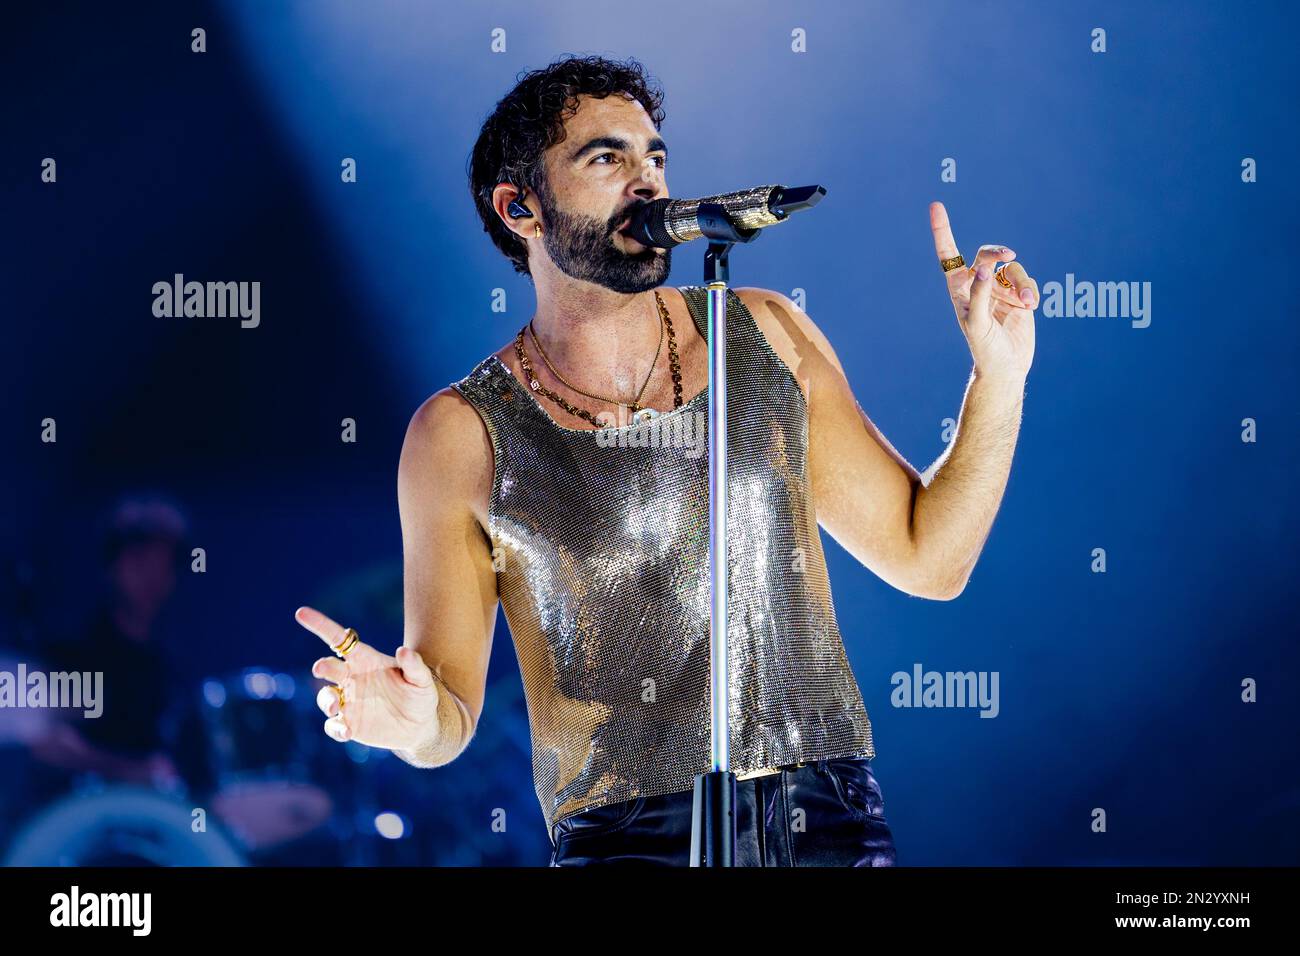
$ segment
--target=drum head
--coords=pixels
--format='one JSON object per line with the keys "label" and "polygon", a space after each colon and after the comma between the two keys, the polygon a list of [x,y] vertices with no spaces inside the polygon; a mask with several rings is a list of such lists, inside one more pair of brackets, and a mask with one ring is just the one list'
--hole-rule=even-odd
{"label": "drum head", "polygon": [[215,820],[194,813],[194,808],[145,788],[117,785],[101,792],[70,796],[49,806],[18,832],[2,864],[6,866],[241,866],[247,863]]}

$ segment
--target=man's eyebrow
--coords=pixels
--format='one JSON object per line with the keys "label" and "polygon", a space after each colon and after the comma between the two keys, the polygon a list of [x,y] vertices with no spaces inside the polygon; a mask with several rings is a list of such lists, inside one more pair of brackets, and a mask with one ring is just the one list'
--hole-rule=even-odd
{"label": "man's eyebrow", "polygon": [[[630,144],[623,138],[616,136],[600,136],[590,140],[572,154],[571,160],[576,161],[589,152],[599,149],[626,150]],[[668,149],[662,137],[655,136],[647,143],[647,152],[664,152],[666,161]]]}

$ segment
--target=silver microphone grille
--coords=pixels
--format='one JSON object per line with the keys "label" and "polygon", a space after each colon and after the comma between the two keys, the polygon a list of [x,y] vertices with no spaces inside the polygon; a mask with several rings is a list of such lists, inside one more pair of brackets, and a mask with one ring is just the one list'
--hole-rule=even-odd
{"label": "silver microphone grille", "polygon": [[782,188],[778,183],[719,195],[689,200],[679,200],[671,202],[665,215],[664,226],[671,236],[679,242],[686,242],[702,235],[696,220],[699,204],[703,202],[715,203],[723,207],[732,221],[739,229],[755,229],[786,221],[771,212],[769,204],[774,192]]}

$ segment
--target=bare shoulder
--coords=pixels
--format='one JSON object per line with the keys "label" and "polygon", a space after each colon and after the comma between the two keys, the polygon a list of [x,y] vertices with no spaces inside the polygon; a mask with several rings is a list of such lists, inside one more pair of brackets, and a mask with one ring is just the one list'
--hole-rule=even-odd
{"label": "bare shoulder", "polygon": [[796,303],[783,293],[768,289],[752,287],[744,287],[733,290],[749,311],[771,347],[785,363],[799,384],[807,400],[814,382],[823,376],[837,372],[842,376],[844,371],[827,338],[809,316]]}
{"label": "bare shoulder", "polygon": [[494,464],[491,441],[481,417],[472,405],[450,385],[434,393],[415,410],[409,422],[403,444],[399,466],[399,495],[418,500],[437,495],[443,505],[468,507],[485,531]]}

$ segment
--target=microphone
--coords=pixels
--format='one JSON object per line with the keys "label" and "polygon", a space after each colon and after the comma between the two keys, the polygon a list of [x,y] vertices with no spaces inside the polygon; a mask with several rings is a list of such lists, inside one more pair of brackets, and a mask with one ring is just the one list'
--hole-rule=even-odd
{"label": "microphone", "polygon": [[722,206],[738,230],[754,230],[784,222],[790,214],[816,205],[826,193],[826,189],[818,185],[798,187],[768,185],[697,199],[658,199],[638,207],[632,214],[629,224],[622,231],[644,245],[667,249],[704,235],[700,225],[699,208],[703,202]]}

